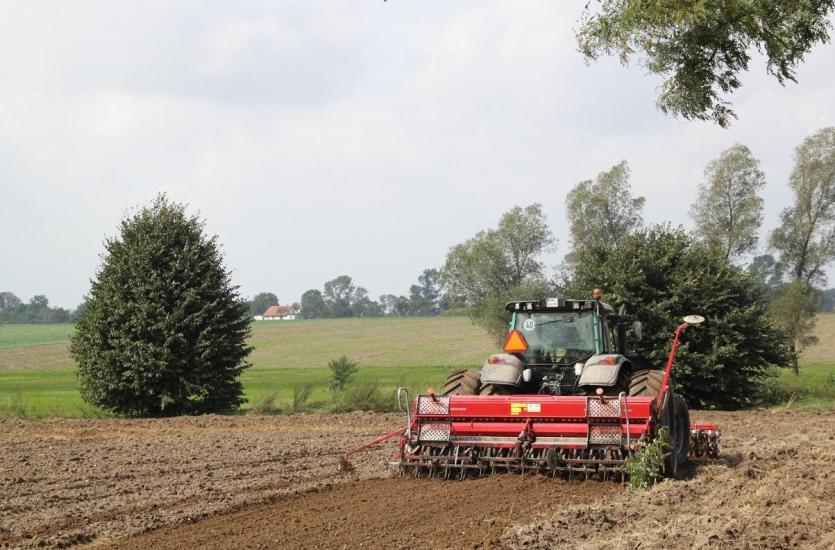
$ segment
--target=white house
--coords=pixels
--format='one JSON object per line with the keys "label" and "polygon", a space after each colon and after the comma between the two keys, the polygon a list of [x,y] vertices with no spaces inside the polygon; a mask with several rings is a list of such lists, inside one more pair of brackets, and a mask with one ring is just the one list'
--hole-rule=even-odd
{"label": "white house", "polygon": [[295,311],[292,305],[275,305],[268,307],[261,317],[264,320],[294,320],[296,317]]}

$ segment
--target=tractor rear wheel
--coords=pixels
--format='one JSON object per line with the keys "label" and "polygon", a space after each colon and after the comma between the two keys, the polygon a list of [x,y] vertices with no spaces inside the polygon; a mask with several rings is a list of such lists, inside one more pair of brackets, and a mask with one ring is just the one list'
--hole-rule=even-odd
{"label": "tractor rear wheel", "polygon": [[494,395],[512,395],[514,392],[514,388],[511,386],[500,385],[494,384],[483,384],[480,389],[479,394],[487,396]]}
{"label": "tractor rear wheel", "polygon": [[660,391],[664,372],[663,370],[640,370],[633,373],[629,386],[629,396],[642,396],[657,397]]}
{"label": "tractor rear wheel", "polygon": [[478,395],[480,387],[480,372],[472,369],[464,369],[453,372],[449,375],[444,386],[443,395]]}

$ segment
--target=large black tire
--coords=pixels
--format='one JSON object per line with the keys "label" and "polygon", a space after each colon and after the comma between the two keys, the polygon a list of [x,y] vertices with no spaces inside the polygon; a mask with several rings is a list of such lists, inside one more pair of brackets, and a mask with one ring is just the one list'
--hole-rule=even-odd
{"label": "large black tire", "polygon": [[640,396],[657,397],[660,391],[664,372],[663,370],[640,370],[633,373],[629,386],[629,396]]}
{"label": "large black tire", "polygon": [[674,399],[676,422],[677,439],[674,440],[675,447],[674,452],[678,466],[684,465],[689,455],[690,433],[690,423],[689,412],[685,399],[680,395],[674,393]]}
{"label": "large black tire", "polygon": [[667,477],[676,478],[678,473],[678,462],[675,450],[679,442],[678,427],[674,395],[671,391],[668,394],[667,403],[664,409],[662,420],[662,426],[668,429],[673,449],[665,455],[664,464],[664,473]]}
{"label": "large black tire", "polygon": [[472,369],[466,370],[459,370],[452,373],[448,376],[444,386],[443,395],[478,395],[480,388],[480,372]]}
{"label": "large black tire", "polygon": [[488,396],[491,395],[511,395],[516,393],[516,388],[509,386],[493,384],[483,384],[480,389],[479,394]]}
{"label": "large black tire", "polygon": [[[672,450],[665,460],[665,474],[669,477],[676,477],[678,473],[678,466],[685,463],[689,452],[689,413],[685,400],[680,395],[673,393],[672,389],[668,389],[668,396],[661,422],[669,431],[673,446]],[[642,370],[634,373],[631,379],[629,395],[636,396],[657,397],[660,391],[664,373],[662,370]],[[670,378],[669,388],[673,388],[673,382]]]}

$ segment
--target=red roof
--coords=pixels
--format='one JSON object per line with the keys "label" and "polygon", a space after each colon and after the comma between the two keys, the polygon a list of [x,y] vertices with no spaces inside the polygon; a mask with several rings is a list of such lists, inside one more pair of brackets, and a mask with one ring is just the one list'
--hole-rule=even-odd
{"label": "red roof", "polygon": [[262,317],[283,317],[288,316],[294,314],[293,305],[287,305],[283,306],[279,305],[274,305],[267,308]]}

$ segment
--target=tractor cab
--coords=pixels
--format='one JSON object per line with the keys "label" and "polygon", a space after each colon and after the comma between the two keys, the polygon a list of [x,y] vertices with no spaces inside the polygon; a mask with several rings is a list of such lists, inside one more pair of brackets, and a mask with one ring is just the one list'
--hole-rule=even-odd
{"label": "tractor cab", "polygon": [[508,335],[503,346],[505,353],[491,356],[483,365],[480,375],[480,394],[518,394],[586,395],[600,388],[607,394],[628,390],[628,381],[633,369],[630,361],[624,356],[627,325],[631,323],[636,337],[640,338],[640,323],[624,313],[623,308],[617,314],[612,306],[599,300],[601,293],[596,289],[591,300],[555,298],[509,302],[505,308],[512,313]]}
{"label": "tractor cab", "polygon": [[506,307],[512,314],[509,333],[506,344],[513,344],[516,339],[523,344],[513,347],[505,347],[508,352],[516,353],[527,364],[573,364],[590,356],[612,353],[611,336],[607,327],[607,315],[614,314],[614,309],[608,304],[596,301],[557,299],[548,299],[535,302],[511,302]]}

